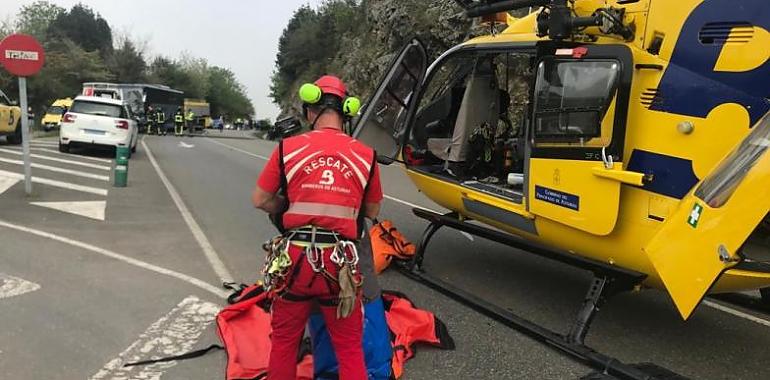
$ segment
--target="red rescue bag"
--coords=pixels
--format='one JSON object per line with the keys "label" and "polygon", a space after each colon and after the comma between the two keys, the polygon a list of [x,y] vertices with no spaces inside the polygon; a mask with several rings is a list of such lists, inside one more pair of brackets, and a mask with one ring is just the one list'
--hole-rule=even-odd
{"label": "red rescue bag", "polygon": [[[264,291],[259,283],[244,289],[228,300],[234,303],[221,310],[217,317],[217,331],[227,353],[226,380],[244,380],[261,379],[266,377],[271,345],[270,339],[271,323],[271,317],[269,310],[270,293]],[[312,355],[306,351],[301,357],[298,367],[297,380],[313,380],[313,374]]]}
{"label": "red rescue bag", "polygon": [[387,323],[392,335],[393,357],[392,363],[393,375],[397,380],[402,376],[404,363],[413,357],[416,349],[414,345],[418,343],[425,343],[443,349],[454,349],[455,345],[444,323],[431,312],[417,308],[404,294],[393,291],[383,291],[382,296],[385,306]]}

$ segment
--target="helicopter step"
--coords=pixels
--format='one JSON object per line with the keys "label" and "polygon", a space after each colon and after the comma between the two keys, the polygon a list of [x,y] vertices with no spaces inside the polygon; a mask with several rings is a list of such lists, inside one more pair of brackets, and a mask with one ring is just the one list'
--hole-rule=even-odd
{"label": "helicopter step", "polygon": [[[646,278],[645,274],[616,267],[597,261],[549,249],[508,234],[461,220],[456,213],[440,214],[414,207],[413,212],[416,216],[429,221],[415,255],[412,260],[399,262],[397,266],[402,274],[443,294],[540,342],[554,347],[574,358],[613,378],[628,379],[686,379],[666,370],[667,376],[660,376],[661,371],[651,371],[650,368],[662,369],[653,365],[628,364],[594,350],[583,343],[594,318],[604,303],[614,295],[636,288]],[[568,333],[562,334],[551,330],[482,299],[439,278],[432,276],[424,270],[423,262],[427,246],[436,232],[444,226],[510,246],[582,269],[590,271],[595,275],[581,306]]]}

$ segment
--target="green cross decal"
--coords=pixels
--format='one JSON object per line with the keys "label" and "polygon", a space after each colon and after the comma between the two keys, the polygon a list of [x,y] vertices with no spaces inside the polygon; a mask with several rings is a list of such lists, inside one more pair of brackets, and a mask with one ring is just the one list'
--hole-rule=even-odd
{"label": "green cross decal", "polygon": [[699,205],[696,201],[693,206],[692,210],[689,216],[687,221],[690,226],[694,228],[696,228],[703,211],[703,206]]}

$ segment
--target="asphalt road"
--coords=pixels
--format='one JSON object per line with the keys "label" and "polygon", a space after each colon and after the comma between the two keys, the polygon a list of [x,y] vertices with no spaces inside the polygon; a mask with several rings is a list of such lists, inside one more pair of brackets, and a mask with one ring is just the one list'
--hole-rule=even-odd
{"label": "asphalt road", "polygon": [[[220,277],[186,223],[142,147],[130,163],[129,186],[120,190],[87,178],[36,170],[35,174],[110,189],[106,196],[37,184],[33,198],[24,197],[20,182],[0,193],[0,285],[0,378],[107,379],[114,378],[221,379],[225,358],[221,352],[188,361],[125,370],[118,368],[123,361],[183,351],[217,342],[209,322],[218,305],[224,304],[217,287]],[[693,379],[762,379],[770,377],[766,349],[770,341],[770,326],[703,305],[689,322],[682,322],[665,294],[655,291],[620,295],[603,308],[586,340],[591,347],[629,363],[652,362]],[[276,233],[264,215],[252,208],[248,199],[258,174],[274,146],[270,141],[242,139],[168,137],[146,137],[147,146],[193,218],[228,273],[238,282],[255,282],[262,262],[260,244]],[[585,273],[484,240],[446,229],[439,231],[427,254],[426,267],[433,273],[492,302],[559,331],[567,329],[591,278]],[[454,352],[423,348],[406,366],[405,378],[550,379],[578,379],[591,370],[551,349],[391,271],[380,277],[384,287],[405,292],[419,305],[436,313],[446,323],[458,346]],[[389,218],[413,241],[419,237],[426,223],[412,215],[409,204],[440,209],[417,191],[397,167],[381,170],[387,199],[383,206],[383,218]],[[34,205],[29,202],[94,201],[106,201],[105,220],[95,220]],[[73,161],[94,162],[77,155],[70,155]],[[7,147],[0,142],[0,159]],[[16,288],[3,297],[2,289]],[[105,159],[100,152],[84,152]],[[59,163],[75,170],[79,165]]]}

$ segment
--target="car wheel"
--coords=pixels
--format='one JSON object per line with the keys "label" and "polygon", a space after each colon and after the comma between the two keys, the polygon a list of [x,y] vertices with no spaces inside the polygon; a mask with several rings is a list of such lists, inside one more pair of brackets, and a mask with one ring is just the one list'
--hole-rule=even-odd
{"label": "car wheel", "polygon": [[70,152],[70,148],[69,144],[63,144],[61,143],[63,142],[59,141],[59,151],[63,153],[68,153]]}

